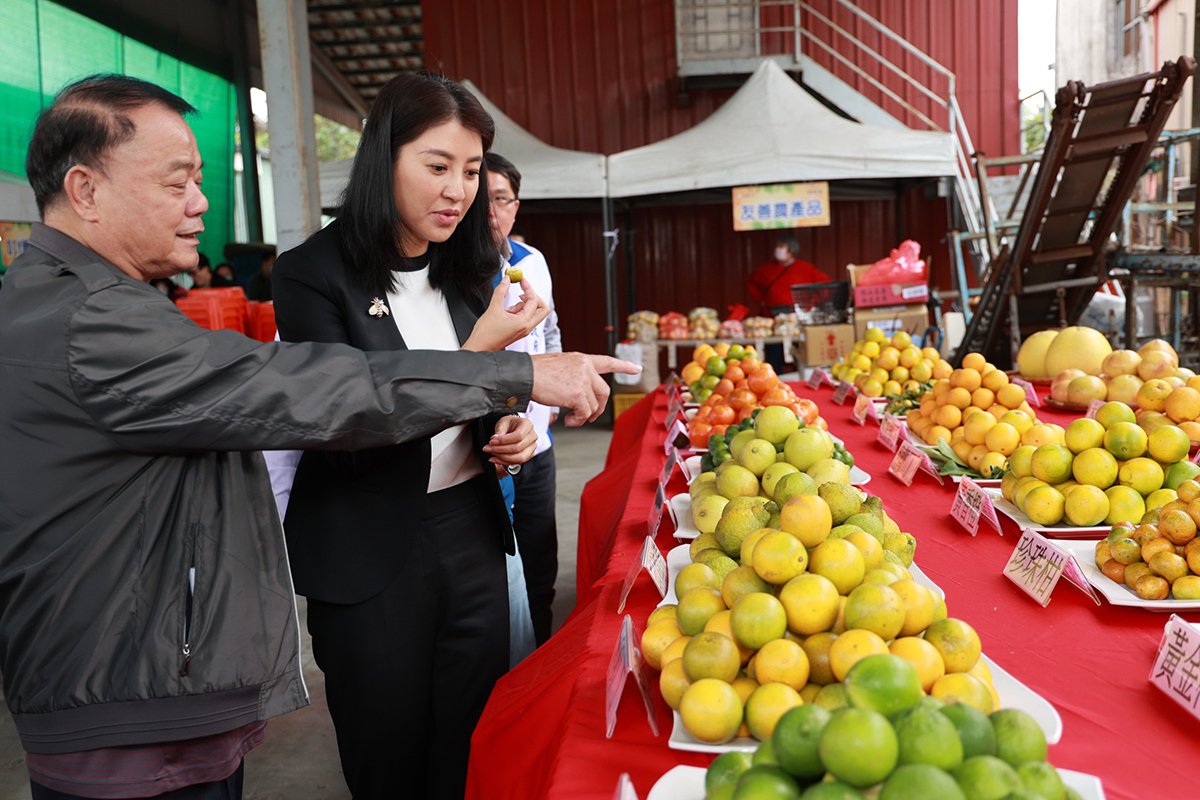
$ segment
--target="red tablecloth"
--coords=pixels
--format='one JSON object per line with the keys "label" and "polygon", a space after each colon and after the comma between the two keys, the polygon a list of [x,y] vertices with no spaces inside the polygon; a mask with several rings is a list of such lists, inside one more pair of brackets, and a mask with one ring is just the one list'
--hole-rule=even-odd
{"label": "red tablecloth", "polygon": [[[948,516],[954,489],[920,473],[908,489],[885,472],[892,454],[875,441],[876,427],[854,425],[848,405],[834,406],[831,390],[796,389],[818,401],[825,419],[873,479],[866,489],[882,497],[890,515],[918,538],[917,563],[946,593],[950,614],[969,621],[978,631],[990,657],[1057,707],[1065,725],[1062,740],[1049,749],[1053,764],[1101,776],[1108,798],[1136,800],[1198,796],[1193,766],[1200,753],[1200,724],[1146,681],[1167,615],[1095,604],[1063,580],[1047,608],[1040,607],[1000,573],[1018,538],[1015,524],[1003,517],[1003,538],[986,526],[972,539]],[[604,679],[622,619],[616,612],[623,579],[643,542],[657,478],[663,464],[665,398],[660,391],[649,396],[619,419],[605,471],[587,485],[581,498],[577,609],[557,635],[498,683],[474,736],[467,797],[491,800],[549,797],[611,799],[621,772],[629,772],[640,797],[674,764],[706,765],[712,757],[668,749],[671,712],[653,687],[660,737],[652,736],[635,687],[626,686],[613,739],[605,739]],[[646,616],[660,600],[647,574],[637,579],[626,608],[640,637]],[[656,541],[664,553],[676,544],[667,517]],[[1043,408],[1041,417],[1064,425],[1074,416]],[[677,470],[667,494],[685,490]]]}

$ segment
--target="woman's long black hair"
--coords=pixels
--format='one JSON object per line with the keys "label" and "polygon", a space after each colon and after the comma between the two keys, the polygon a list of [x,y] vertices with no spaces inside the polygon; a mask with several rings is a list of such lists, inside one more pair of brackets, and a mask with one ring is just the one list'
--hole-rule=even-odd
{"label": "woman's long black hair", "polygon": [[[494,121],[474,96],[461,85],[446,78],[425,73],[400,74],[383,86],[369,114],[342,198],[339,219],[349,275],[373,292],[383,294],[395,288],[394,270],[402,266],[401,223],[393,195],[394,164],[402,146],[415,140],[430,128],[455,120],[481,137],[485,154],[491,147],[495,132]],[[447,242],[429,242],[430,284],[437,289],[452,287],[470,300],[481,301],[487,296],[493,274],[499,269],[500,256],[489,222],[486,166],[481,163],[477,195]]]}

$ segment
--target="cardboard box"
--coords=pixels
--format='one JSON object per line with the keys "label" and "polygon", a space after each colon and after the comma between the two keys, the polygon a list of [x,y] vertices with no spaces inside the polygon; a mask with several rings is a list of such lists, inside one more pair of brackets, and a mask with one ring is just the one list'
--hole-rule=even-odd
{"label": "cardboard box", "polygon": [[854,326],[848,323],[805,326],[803,330],[805,337],[803,347],[804,363],[808,365],[831,365],[852,349],[855,343]]}
{"label": "cardboard box", "polygon": [[854,315],[854,335],[856,340],[864,338],[867,327],[877,327],[890,336],[900,330],[904,330],[915,336],[922,336],[929,324],[927,305],[921,304],[912,304],[866,310],[856,309]]}
{"label": "cardboard box", "polygon": [[870,264],[859,265],[847,264],[847,270],[854,297],[854,305],[858,308],[866,308],[923,302],[929,299],[928,284],[887,284],[860,286],[859,281],[862,275],[874,265]]}
{"label": "cardboard box", "polygon": [[869,308],[899,304],[906,304],[923,302],[929,299],[929,290],[927,284],[879,284],[854,287],[854,304],[856,308]]}

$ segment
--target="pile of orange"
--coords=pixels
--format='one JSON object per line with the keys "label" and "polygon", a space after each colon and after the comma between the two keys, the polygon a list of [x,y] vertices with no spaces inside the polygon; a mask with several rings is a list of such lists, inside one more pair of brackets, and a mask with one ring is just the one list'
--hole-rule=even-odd
{"label": "pile of orange", "polygon": [[[710,435],[726,433],[727,427],[749,418],[757,408],[781,405],[792,410],[805,424],[827,429],[827,424],[820,418],[818,407],[813,401],[798,397],[792,389],[780,379],[771,365],[760,360],[753,349],[722,342],[715,345],[703,344],[694,349],[693,360],[681,371],[681,377],[687,384],[691,378],[704,375],[706,367],[713,358],[724,359],[724,371],[689,423],[688,431],[693,447],[706,448]],[[741,357],[728,357],[735,354]]]}

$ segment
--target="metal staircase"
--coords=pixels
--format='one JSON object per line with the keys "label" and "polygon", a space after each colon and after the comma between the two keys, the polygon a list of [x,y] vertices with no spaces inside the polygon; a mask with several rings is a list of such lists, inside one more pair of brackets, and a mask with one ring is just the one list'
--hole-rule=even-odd
{"label": "metal staircase", "polygon": [[1014,240],[1000,249],[986,277],[982,295],[955,359],[971,351],[983,352],[993,363],[1008,364],[1025,333],[1076,322],[1099,285],[1108,279],[1105,249],[1170,114],[1195,66],[1191,58],[1183,57],[1156,72],[1090,86],[1074,81],[1059,89],[1049,134],[1029,192],[1029,199]]}

